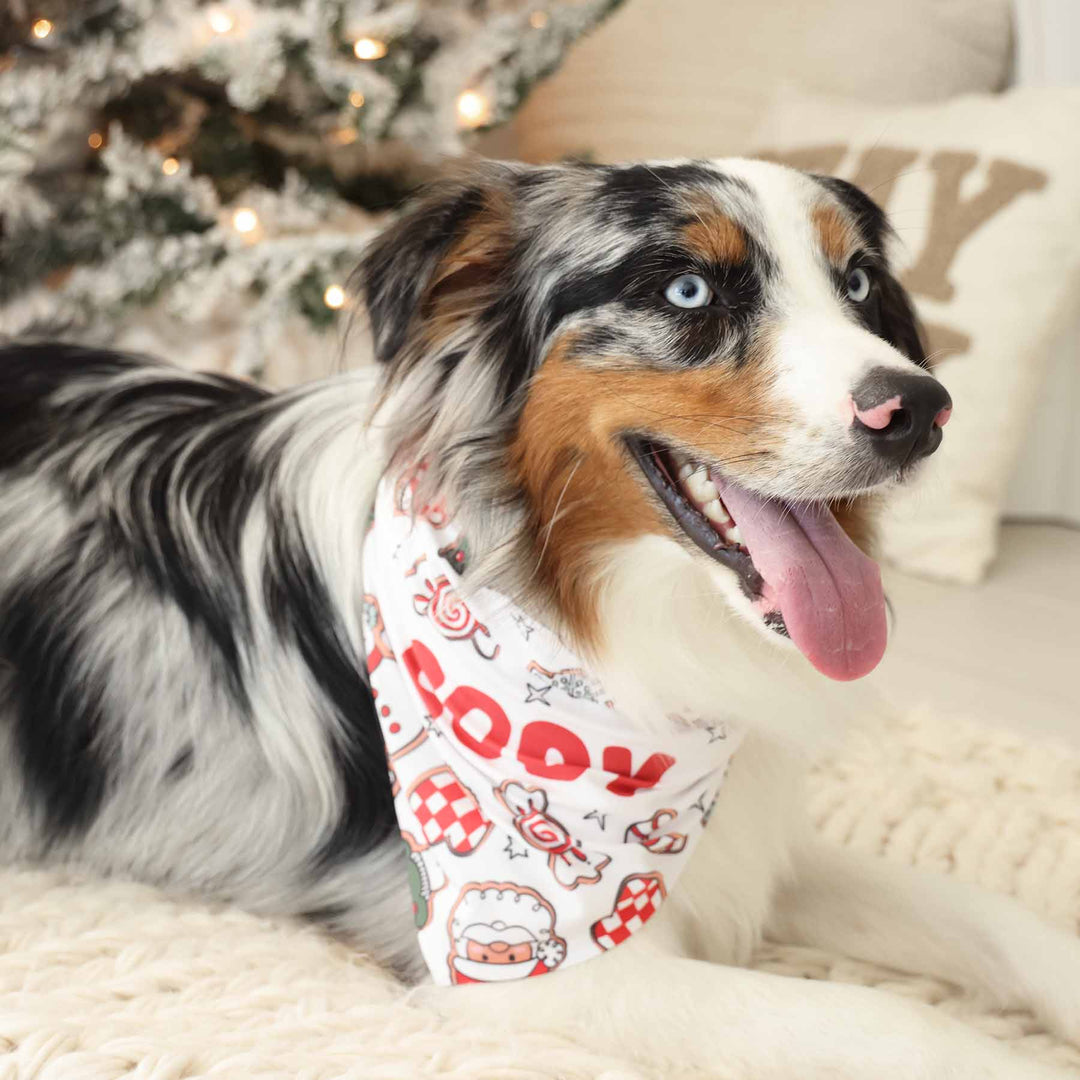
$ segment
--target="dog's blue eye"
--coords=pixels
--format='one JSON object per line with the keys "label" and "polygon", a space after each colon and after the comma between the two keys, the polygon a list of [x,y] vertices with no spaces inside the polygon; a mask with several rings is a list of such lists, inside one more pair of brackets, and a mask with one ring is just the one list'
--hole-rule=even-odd
{"label": "dog's blue eye", "polygon": [[856,303],[861,303],[866,300],[869,294],[871,284],[870,277],[867,271],[860,267],[855,267],[849,273],[847,280],[847,294],[849,299]]}
{"label": "dog's blue eye", "polygon": [[698,274],[683,274],[672,280],[667,286],[664,293],[665,299],[673,305],[682,308],[699,308],[708,305],[714,296],[706,281]]}

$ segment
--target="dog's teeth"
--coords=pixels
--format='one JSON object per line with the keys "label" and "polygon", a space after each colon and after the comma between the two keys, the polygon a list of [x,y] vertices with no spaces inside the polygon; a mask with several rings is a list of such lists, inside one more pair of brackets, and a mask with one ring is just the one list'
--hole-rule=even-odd
{"label": "dog's teeth", "polygon": [[718,495],[715,485],[709,478],[707,470],[703,468],[699,468],[683,481],[690,496],[700,505],[703,505],[717,499]]}
{"label": "dog's teeth", "polygon": [[709,520],[720,525],[725,525],[730,523],[730,518],[723,503],[718,497],[708,502],[702,507],[702,511]]}
{"label": "dog's teeth", "polygon": [[724,533],[724,538],[730,542],[741,545],[743,542],[738,525],[733,524],[730,528],[726,529]]}
{"label": "dog's teeth", "polygon": [[678,477],[681,481],[685,480],[694,473],[695,467],[689,462],[685,462],[678,468]]}

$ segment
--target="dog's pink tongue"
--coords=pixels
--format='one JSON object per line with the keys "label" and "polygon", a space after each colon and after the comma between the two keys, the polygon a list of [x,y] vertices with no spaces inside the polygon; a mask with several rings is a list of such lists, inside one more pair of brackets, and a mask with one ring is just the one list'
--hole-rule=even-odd
{"label": "dog's pink tongue", "polygon": [[819,671],[836,680],[853,680],[871,672],[883,657],[887,635],[885,605],[879,567],[852,542],[825,504],[790,504],[761,497],[715,473],[713,477],[722,499],[737,524],[753,563],[773,592],[793,642]]}

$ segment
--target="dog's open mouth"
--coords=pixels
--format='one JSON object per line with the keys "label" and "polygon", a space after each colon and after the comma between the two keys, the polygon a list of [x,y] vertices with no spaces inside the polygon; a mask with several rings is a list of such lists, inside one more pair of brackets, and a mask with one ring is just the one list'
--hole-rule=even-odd
{"label": "dog's open mouth", "polygon": [[878,565],[853,544],[825,502],[788,501],[760,496],[719,471],[648,438],[632,437],[627,440],[631,452],[677,524],[700,549],[736,574],[739,584],[768,627],[789,637],[819,672],[837,680],[852,680],[876,668],[884,652],[887,634],[885,602]]}

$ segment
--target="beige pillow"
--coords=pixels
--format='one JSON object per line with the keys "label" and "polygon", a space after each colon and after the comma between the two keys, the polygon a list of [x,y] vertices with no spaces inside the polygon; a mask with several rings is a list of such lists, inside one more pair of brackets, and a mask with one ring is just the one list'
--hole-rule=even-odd
{"label": "beige pillow", "polygon": [[628,0],[570,52],[559,72],[534,90],[512,125],[517,147],[500,138],[499,152],[538,162],[575,154],[605,161],[682,156],[712,157],[742,153],[780,83],[790,81],[806,91],[847,96],[870,102],[893,104],[942,100],[962,92],[999,90],[1008,76],[1011,37],[1009,0],[740,0]]}
{"label": "beige pillow", "polygon": [[756,153],[803,168],[838,175],[859,184],[888,211],[899,238],[898,262],[925,326],[935,370],[953,396],[955,410],[940,451],[926,463],[916,482],[890,498],[882,528],[883,553],[902,568],[968,584],[981,578],[995,554],[1000,508],[1039,387],[1046,354],[1056,332],[1080,305],[1080,88],[1017,90],[1001,96],[971,96],[934,106],[884,108],[783,94],[756,134]]}

